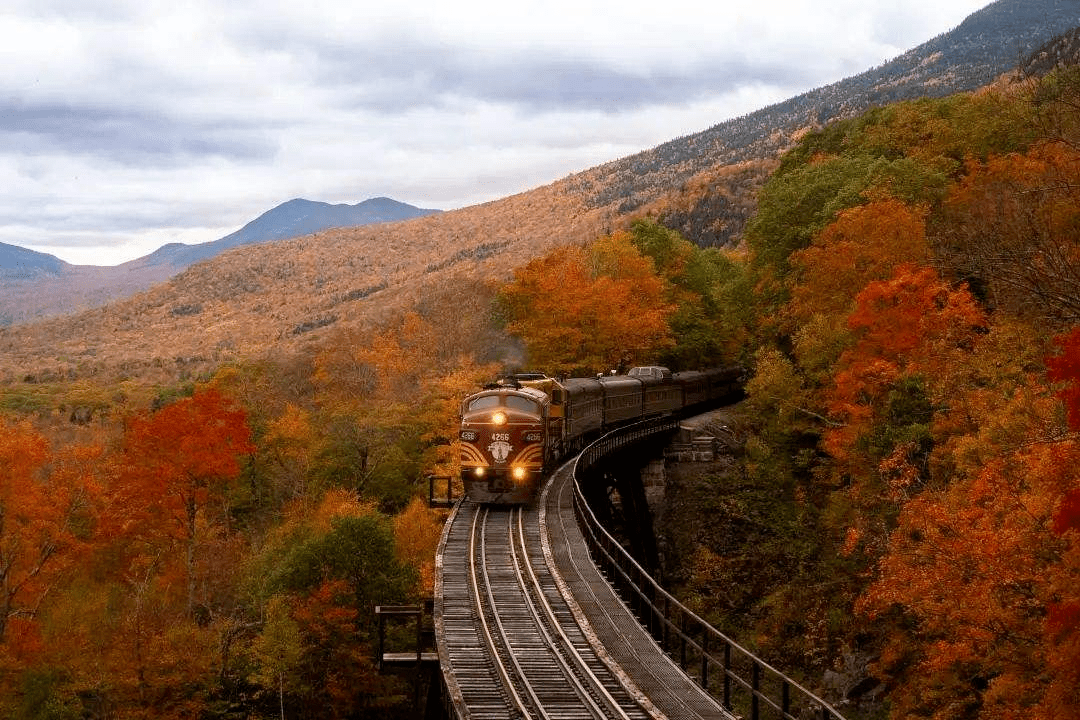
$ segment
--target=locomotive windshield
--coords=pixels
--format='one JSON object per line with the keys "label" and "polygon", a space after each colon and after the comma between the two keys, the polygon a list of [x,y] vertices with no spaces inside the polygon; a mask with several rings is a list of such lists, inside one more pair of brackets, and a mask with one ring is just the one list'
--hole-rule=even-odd
{"label": "locomotive windshield", "polygon": [[516,395],[486,395],[474,399],[469,402],[468,410],[472,411],[503,406],[512,409],[533,414],[540,414],[540,409],[536,402],[530,399]]}
{"label": "locomotive windshield", "polygon": [[479,410],[487,408],[498,407],[500,404],[500,398],[496,395],[489,395],[485,396],[482,396],[470,401],[468,408],[470,411],[475,410]]}
{"label": "locomotive windshield", "polygon": [[539,414],[540,411],[538,405],[532,400],[522,397],[514,395],[509,395],[504,397],[506,407],[528,413],[535,414]]}

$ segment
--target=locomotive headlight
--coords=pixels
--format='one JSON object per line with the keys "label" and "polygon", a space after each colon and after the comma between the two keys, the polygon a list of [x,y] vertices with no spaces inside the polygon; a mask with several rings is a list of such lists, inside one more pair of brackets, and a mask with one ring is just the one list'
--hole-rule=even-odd
{"label": "locomotive headlight", "polygon": [[517,466],[512,469],[512,475],[515,480],[521,480],[525,479],[527,471],[525,467]]}
{"label": "locomotive headlight", "polygon": [[505,413],[500,411],[496,411],[492,416],[492,420],[493,424],[498,425],[504,425],[507,421],[507,417]]}
{"label": "locomotive headlight", "polygon": [[485,474],[485,468],[483,467],[476,467],[474,470],[474,474],[478,477],[482,478]]}

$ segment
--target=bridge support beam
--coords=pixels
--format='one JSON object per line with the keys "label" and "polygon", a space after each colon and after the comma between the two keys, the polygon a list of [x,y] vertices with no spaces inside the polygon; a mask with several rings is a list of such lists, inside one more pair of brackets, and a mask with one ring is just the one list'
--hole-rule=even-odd
{"label": "bridge support beam", "polygon": [[651,573],[659,573],[660,566],[652,515],[647,501],[641,469],[659,455],[663,442],[630,445],[607,457],[602,465],[596,467],[582,484],[583,493],[598,519],[630,552],[637,561]]}

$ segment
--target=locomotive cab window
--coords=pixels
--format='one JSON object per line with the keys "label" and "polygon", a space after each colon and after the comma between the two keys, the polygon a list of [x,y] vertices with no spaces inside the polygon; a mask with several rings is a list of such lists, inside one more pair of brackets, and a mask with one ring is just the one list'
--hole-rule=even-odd
{"label": "locomotive cab window", "polygon": [[504,398],[505,406],[512,409],[533,414],[539,414],[539,408],[535,402],[529,399],[514,395],[509,395]]}
{"label": "locomotive cab window", "polygon": [[527,398],[515,395],[487,395],[473,399],[468,406],[468,411],[473,411],[501,407],[533,414],[540,414],[540,408],[536,402]]}
{"label": "locomotive cab window", "polygon": [[500,406],[500,398],[496,395],[487,395],[475,399],[470,402],[468,408],[470,411],[496,407]]}

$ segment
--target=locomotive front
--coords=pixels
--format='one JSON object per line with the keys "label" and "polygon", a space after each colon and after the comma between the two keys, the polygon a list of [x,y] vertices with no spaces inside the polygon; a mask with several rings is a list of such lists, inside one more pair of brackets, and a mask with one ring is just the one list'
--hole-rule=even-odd
{"label": "locomotive front", "polygon": [[545,438],[549,401],[547,395],[538,390],[526,387],[500,386],[470,396],[463,401],[460,435],[461,447],[461,474],[466,494],[478,503],[513,504],[527,503],[534,497],[543,473]]}

